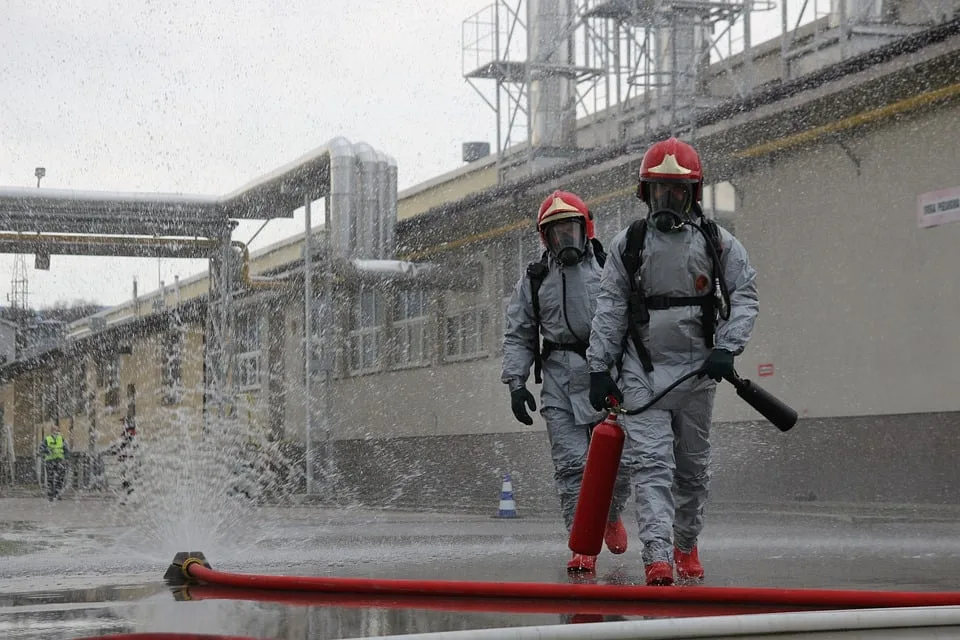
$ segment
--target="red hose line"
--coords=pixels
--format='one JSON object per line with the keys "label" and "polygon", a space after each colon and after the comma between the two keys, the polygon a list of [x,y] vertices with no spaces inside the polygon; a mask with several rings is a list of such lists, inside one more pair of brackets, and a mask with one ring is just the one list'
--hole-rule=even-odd
{"label": "red hose line", "polygon": [[311,606],[355,608],[414,609],[466,612],[524,613],[533,614],[564,614],[577,613],[627,615],[670,618],[793,612],[811,608],[758,605],[727,605],[695,603],[653,603],[595,600],[582,601],[555,599],[520,599],[420,596],[388,596],[277,591],[211,586],[191,586],[181,590],[182,599],[192,601],[215,600],[247,600],[299,606]]}
{"label": "red hose line", "polygon": [[73,640],[261,640],[255,637],[207,634],[165,632],[167,633],[126,633],[84,637]]}
{"label": "red hose line", "polygon": [[334,577],[310,577],[229,573],[206,568],[197,562],[183,568],[191,577],[204,583],[249,589],[353,594],[398,595],[432,595],[462,597],[533,598],[651,602],[676,602],[751,605],[771,605],[828,608],[870,608],[960,605],[960,592],[916,592],[816,589],[792,589],[694,586],[662,587],[580,584],[424,580],[381,579]]}

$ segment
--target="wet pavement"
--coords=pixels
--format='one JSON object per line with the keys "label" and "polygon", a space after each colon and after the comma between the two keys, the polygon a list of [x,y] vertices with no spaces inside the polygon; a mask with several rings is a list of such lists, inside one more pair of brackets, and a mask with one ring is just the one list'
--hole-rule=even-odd
{"label": "wet pavement", "polygon": [[[245,526],[200,532],[178,523],[169,531],[184,530],[183,542],[169,539],[168,528],[144,527],[143,521],[156,519],[96,498],[75,498],[52,504],[37,498],[0,498],[0,638],[66,638],[135,631],[223,633],[282,639],[340,638],[449,630],[729,613],[742,610],[695,607],[631,607],[513,601],[507,606],[502,602],[437,599],[346,597],[274,597],[272,602],[227,599],[239,594],[211,587],[174,590],[160,581],[176,550],[202,550],[215,569],[255,573],[486,581],[567,582],[564,564],[569,554],[559,520],[526,516],[512,521],[477,515],[320,508],[311,506],[258,508],[246,513]],[[700,546],[709,585],[937,591],[960,591],[960,512],[906,506],[880,508],[851,505],[714,505]],[[640,584],[643,570],[636,547],[620,557],[604,552],[598,562],[597,583]],[[171,513],[168,518],[189,518],[189,514]],[[635,524],[627,523],[635,546]]]}

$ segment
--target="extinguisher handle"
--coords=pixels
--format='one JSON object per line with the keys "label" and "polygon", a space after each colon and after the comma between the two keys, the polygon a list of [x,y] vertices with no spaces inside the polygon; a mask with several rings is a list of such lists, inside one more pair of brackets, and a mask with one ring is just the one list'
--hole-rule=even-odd
{"label": "extinguisher handle", "polygon": [[622,408],[613,394],[609,394],[606,399],[609,410],[609,416],[615,416],[617,414],[622,412]]}

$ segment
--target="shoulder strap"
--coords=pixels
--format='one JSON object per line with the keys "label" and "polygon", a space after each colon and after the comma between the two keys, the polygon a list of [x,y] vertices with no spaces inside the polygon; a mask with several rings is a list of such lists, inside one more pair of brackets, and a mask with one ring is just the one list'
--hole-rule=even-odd
{"label": "shoulder strap", "polygon": [[530,263],[527,267],[527,275],[530,281],[532,306],[535,323],[534,375],[535,382],[538,384],[542,383],[542,358],[540,332],[540,317],[539,290],[545,278],[549,272],[548,261],[548,253],[544,251],[540,261]]}
{"label": "shoulder strap", "polygon": [[598,264],[601,268],[604,267],[606,259],[606,252],[602,244],[599,240],[595,238],[591,238],[590,240],[595,258]]}
{"label": "shoulder strap", "polygon": [[626,239],[626,244],[623,252],[621,256],[628,275],[633,277],[639,270],[646,232],[647,222],[645,218],[641,218],[632,222],[628,229]]}
{"label": "shoulder strap", "polygon": [[729,317],[729,296],[724,278],[723,263],[723,244],[719,225],[712,219],[704,218],[702,226],[709,243],[712,247],[710,258],[713,265],[713,294],[710,298],[711,302],[719,302],[721,306],[717,307],[713,304],[704,307],[704,332],[707,346],[711,348],[715,347],[714,338],[718,311],[720,317],[725,319]]}
{"label": "shoulder strap", "polygon": [[722,259],[723,248],[722,244],[722,240],[719,227],[713,219],[704,218],[703,223],[703,227],[713,244],[716,251],[717,257]]}
{"label": "shoulder strap", "polygon": [[638,326],[649,322],[649,313],[646,308],[645,299],[639,281],[639,271],[642,260],[642,254],[647,227],[646,218],[641,218],[632,222],[628,229],[626,239],[626,244],[621,256],[626,271],[630,289],[628,300],[628,336],[633,342],[644,369],[648,373],[654,370],[649,352],[643,343]]}

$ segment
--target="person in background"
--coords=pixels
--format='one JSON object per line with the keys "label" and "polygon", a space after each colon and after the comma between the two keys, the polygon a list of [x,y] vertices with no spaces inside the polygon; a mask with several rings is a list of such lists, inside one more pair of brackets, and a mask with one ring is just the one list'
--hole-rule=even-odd
{"label": "person in background", "polygon": [[67,461],[69,454],[69,450],[62,436],[59,425],[55,423],[52,428],[52,433],[42,439],[40,447],[40,455],[43,460],[46,479],[47,499],[52,501],[61,499],[66,479]]}
{"label": "person in background", "polygon": [[135,419],[125,416],[121,421],[123,428],[120,438],[105,451],[110,455],[116,455],[120,466],[121,488],[122,493],[120,503],[124,504],[128,498],[134,491],[140,463],[138,452],[139,444],[137,440],[137,435]]}
{"label": "person in background", "polygon": [[[592,409],[589,400],[589,376],[586,357],[591,321],[596,305],[604,256],[602,245],[595,239],[592,214],[581,198],[571,192],[555,191],[544,200],[539,211],[537,228],[545,250],[540,261],[532,263],[517,283],[506,310],[501,381],[509,387],[512,412],[519,422],[532,426],[533,420],[526,409],[536,410],[536,401],[525,385],[532,365],[537,383],[543,381],[540,396],[541,410],[551,447],[555,484],[566,529],[571,530],[584,471],[591,429],[607,415]],[[620,473],[615,489],[604,537],[607,548],[614,554],[626,552],[628,540],[620,515],[630,494],[629,477]],[[596,557],[574,553],[567,566],[567,571],[575,575],[595,572]]]}

